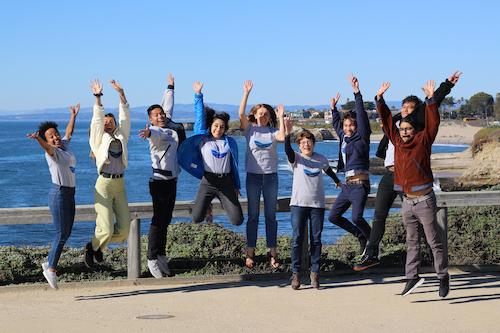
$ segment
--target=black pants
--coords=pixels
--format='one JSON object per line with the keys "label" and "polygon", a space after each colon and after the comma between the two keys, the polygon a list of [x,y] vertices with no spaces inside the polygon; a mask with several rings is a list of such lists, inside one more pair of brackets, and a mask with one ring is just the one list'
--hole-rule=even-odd
{"label": "black pants", "polygon": [[198,223],[202,222],[205,218],[209,206],[212,200],[216,197],[219,199],[226,213],[230,223],[237,226],[241,225],[243,222],[243,215],[242,210],[231,175],[226,175],[220,178],[214,174],[205,173],[201,181],[199,188],[192,210],[192,218],[193,222]]}
{"label": "black pants", "polygon": [[166,246],[167,230],[172,218],[172,214],[175,204],[176,198],[177,178],[170,180],[160,180],[150,179],[149,184],[150,193],[152,198],[153,206],[153,216],[150,227],[148,238],[148,242],[147,259],[152,260],[157,259],[158,255],[166,255]]}
{"label": "black pants", "polygon": [[395,199],[401,193],[394,190],[394,172],[386,171],[380,181],[377,192],[375,203],[375,211],[370,236],[366,250],[366,254],[372,256],[378,256],[379,248],[379,244],[381,241],[385,231],[385,223],[390,209]]}

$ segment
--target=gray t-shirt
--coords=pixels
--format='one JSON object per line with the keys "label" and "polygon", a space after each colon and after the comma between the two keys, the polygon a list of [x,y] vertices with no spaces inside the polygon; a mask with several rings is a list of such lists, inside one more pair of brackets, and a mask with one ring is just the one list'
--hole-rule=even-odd
{"label": "gray t-shirt", "polygon": [[47,153],[45,153],[45,158],[46,158],[51,176],[52,183],[62,186],[71,187],[75,187],[75,174],[76,160],[75,156],[69,148],[69,140],[63,137],[62,142],[62,148],[54,148],[54,156],[51,156]]}
{"label": "gray t-shirt", "polygon": [[101,172],[105,173],[114,174],[123,174],[125,170],[125,167],[123,163],[122,156],[123,151],[121,141],[116,139],[111,142],[108,151],[108,159],[110,162],[109,164],[105,163],[101,169]]}
{"label": "gray t-shirt", "polygon": [[245,136],[247,141],[246,162],[246,171],[250,173],[263,174],[267,174],[276,173],[278,164],[277,143],[276,135],[278,129],[266,126],[256,126],[252,124],[249,124],[245,132]]}
{"label": "gray t-shirt", "polygon": [[293,175],[292,195],[290,203],[291,206],[295,206],[321,208],[325,208],[325,197],[322,170],[326,170],[330,167],[327,158],[321,154],[315,153],[310,157],[304,156],[299,153],[295,152],[295,162],[291,164]]}
{"label": "gray t-shirt", "polygon": [[231,154],[229,144],[226,140],[218,139],[210,139],[204,143],[201,148],[201,152],[203,159],[204,167],[205,171],[213,173],[230,173],[231,169]]}
{"label": "gray t-shirt", "polygon": [[[177,158],[177,151],[179,139],[176,131],[168,128],[161,128],[157,126],[151,126],[150,128],[151,134],[149,138],[151,160],[153,169],[160,169],[166,172],[163,173],[153,172],[152,179],[163,180],[167,180],[177,178],[180,172],[180,169]],[[170,171],[171,175],[167,175]]]}

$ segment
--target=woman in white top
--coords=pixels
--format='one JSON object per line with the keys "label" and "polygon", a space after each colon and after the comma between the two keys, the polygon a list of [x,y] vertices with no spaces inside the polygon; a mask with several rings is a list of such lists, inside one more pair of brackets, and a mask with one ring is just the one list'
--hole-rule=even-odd
{"label": "woman in white top", "polygon": [[248,97],[253,87],[252,81],[245,81],[243,97],[239,109],[240,126],[244,131],[247,142],[246,159],[246,168],[247,172],[246,185],[248,204],[248,218],[246,230],[247,241],[246,260],[246,267],[253,268],[255,261],[255,251],[259,218],[261,193],[263,195],[266,232],[266,242],[269,249],[268,255],[272,268],[279,268],[278,255],[276,250],[277,238],[277,231],[276,210],[278,190],[278,162],[277,145],[285,139],[284,120],[284,109],[283,105],[278,106],[279,129],[277,128],[276,112],[269,104],[258,104],[252,107],[248,116],[245,113]]}
{"label": "woman in white top", "polygon": [[27,135],[28,137],[36,140],[45,152],[45,157],[48,164],[52,182],[52,186],[49,192],[49,205],[56,233],[48,256],[48,262],[42,263],[43,273],[51,288],[57,289],[57,284],[56,267],[64,246],[71,233],[75,214],[75,171],[76,161],[75,156],[69,147],[75,123],[75,120],[80,108],[79,103],[77,105],[70,107],[71,113],[70,119],[63,138],[61,138],[57,123],[48,121],[41,123],[38,131]]}

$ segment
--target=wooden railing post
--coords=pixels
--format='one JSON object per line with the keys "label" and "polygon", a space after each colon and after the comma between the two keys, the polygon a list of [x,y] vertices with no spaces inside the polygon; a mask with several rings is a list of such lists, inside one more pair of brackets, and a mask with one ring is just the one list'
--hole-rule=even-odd
{"label": "wooden railing post", "polygon": [[128,238],[127,259],[127,279],[136,279],[140,277],[141,271],[141,253],[140,230],[140,219],[136,218],[131,221],[130,225],[130,229]]}
{"label": "wooden railing post", "polygon": [[438,209],[437,214],[437,220],[439,231],[439,235],[441,240],[443,244],[443,254],[445,258],[448,258],[448,237],[447,226],[448,222],[447,219],[448,215],[448,211],[447,207],[442,207]]}

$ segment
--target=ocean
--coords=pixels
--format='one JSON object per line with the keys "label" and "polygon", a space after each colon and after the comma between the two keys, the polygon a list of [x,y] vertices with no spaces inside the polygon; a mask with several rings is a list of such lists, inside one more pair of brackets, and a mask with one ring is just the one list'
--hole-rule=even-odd
{"label": "ocean", "polygon": [[[36,141],[26,138],[26,134],[36,130],[39,122],[31,120],[27,121],[0,121],[0,208],[47,206],[48,192],[51,180],[44,154]],[[129,202],[148,202],[152,199],[149,194],[148,181],[151,174],[151,168],[148,142],[139,138],[137,132],[144,127],[144,122],[132,122],[132,130],[129,142],[129,166],[126,171],[126,186]],[[97,174],[94,162],[89,156],[88,133],[88,121],[82,122],[77,121],[76,128],[72,138],[71,147],[77,158],[76,175],[77,173],[76,204],[93,204],[93,190]],[[29,246],[44,246],[50,243],[52,236],[52,224],[41,225],[0,225],[0,245]],[[279,196],[290,196],[292,183],[291,172],[284,152],[283,145],[279,145]],[[200,182],[183,170],[178,181],[177,200],[193,200]],[[95,223],[75,223],[72,234],[67,243],[68,246],[80,247],[90,240],[94,230]],[[316,144],[315,151],[324,155],[329,159],[336,159],[338,155],[338,141],[323,141]],[[245,155],[246,143],[244,137],[235,137],[239,147],[240,176],[243,187],[241,191],[242,196],[246,198],[245,183]],[[344,232],[325,219],[323,238],[324,245],[334,243]],[[278,213],[278,234],[291,236],[290,213]],[[433,152],[460,152],[468,147],[464,145],[433,145]],[[236,232],[245,234],[245,223],[238,227],[232,226],[224,216],[215,216],[214,221]],[[328,176],[324,176],[325,184],[326,195],[337,195],[339,191]],[[381,176],[371,175],[371,192],[375,193]],[[141,224],[141,234],[147,234],[149,229],[149,221],[143,220]],[[265,237],[264,221],[261,215],[258,236]],[[370,223],[373,216],[373,209],[366,209],[364,217]],[[373,141],[369,155],[374,156],[378,143]],[[173,223],[188,222],[189,218],[174,218]],[[61,122],[59,130],[63,133],[66,124]],[[342,181],[344,177],[340,173],[339,177]],[[346,216],[350,217],[350,210]]]}

